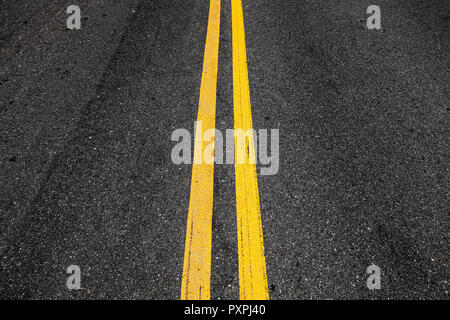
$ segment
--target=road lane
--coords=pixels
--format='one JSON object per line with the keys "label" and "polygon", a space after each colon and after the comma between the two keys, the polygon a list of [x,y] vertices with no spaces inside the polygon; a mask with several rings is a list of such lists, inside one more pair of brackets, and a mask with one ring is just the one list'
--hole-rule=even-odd
{"label": "road lane", "polygon": [[[189,209],[186,231],[186,238],[181,293],[182,300],[210,300],[210,293],[211,254],[212,246],[212,225],[214,178],[214,162],[205,157],[208,145],[214,142],[215,124],[216,94],[218,66],[220,23],[220,0],[210,0],[210,11],[208,20],[202,77],[200,91],[199,105],[195,137]],[[202,140],[208,132],[214,133],[209,136],[210,142]],[[210,153],[214,159],[214,148]]]}
{"label": "road lane", "polygon": [[[194,4],[183,1],[142,1],[122,27],[122,39],[102,74],[101,80],[90,103],[82,108],[74,129],[68,133],[67,142],[46,171],[47,179],[39,186],[37,194],[19,217],[9,217],[13,226],[6,236],[6,244],[2,249],[0,271],[0,294],[1,298],[132,299],[179,299],[180,293],[191,168],[173,164],[170,155],[174,143],[169,140],[174,129],[185,128],[193,133],[193,120],[197,114],[204,47],[208,17],[208,5],[203,2]],[[66,268],[71,264],[80,265],[82,290],[68,290]],[[27,123],[16,121],[16,126],[23,130],[32,130],[38,137],[41,132]],[[77,57],[78,63],[87,68],[92,64],[86,53]],[[51,53],[56,65],[64,65],[65,60]],[[28,145],[17,139],[14,146],[26,149]],[[63,7],[61,27],[65,29],[65,11]],[[54,41],[64,41],[66,33]],[[23,112],[16,109],[16,116]],[[51,124],[51,116],[46,122]]]}
{"label": "road lane", "polygon": [[[234,299],[251,297],[249,266],[259,265],[258,297],[275,299],[336,298],[395,298],[448,299],[449,238],[448,207],[449,168],[450,10],[447,0],[381,0],[382,31],[368,31],[365,26],[367,0],[353,0],[345,2],[316,1],[222,0],[217,79],[217,105],[215,125],[221,132],[234,126],[258,129],[280,129],[280,171],[275,176],[254,176],[254,166],[248,172],[227,164],[208,167],[207,216],[202,234],[208,245],[197,247],[206,253],[196,262],[203,271],[200,287],[211,279],[211,299]],[[0,29],[0,104],[1,192],[0,297],[5,298],[70,298],[179,299],[186,251],[190,188],[193,177],[190,166],[171,163],[171,132],[182,127],[192,132],[198,113],[209,5],[209,1],[135,1],[136,7],[119,0],[111,7],[108,1],[80,1],[85,29],[77,33],[65,30],[65,8],[62,2],[41,0],[35,4],[20,0],[2,7]],[[68,291],[66,268],[73,263],[82,267],[82,291]],[[366,285],[366,268],[373,263],[381,268],[382,290],[369,291]],[[244,236],[245,210],[239,209],[251,199],[252,230]],[[243,185],[252,187],[251,196],[244,199]],[[247,80],[245,55],[248,59],[248,85],[235,79]],[[243,3],[243,19],[234,9]],[[242,245],[245,239],[252,239],[255,245]],[[241,125],[239,114],[246,119]]]}
{"label": "road lane", "polygon": [[239,259],[239,274],[240,296],[241,300],[261,300],[269,298],[268,292],[264,246],[256,168],[256,154],[255,150],[249,85],[248,80],[246,41],[242,4],[241,0],[232,0],[233,58],[233,77],[235,156],[237,228]]}
{"label": "road lane", "polygon": [[[327,1],[244,1],[244,12],[253,121],[254,128],[280,128],[280,171],[276,176],[258,176],[270,295],[272,299],[340,298],[448,298],[449,238],[448,202],[449,170],[449,74],[449,1],[378,1],[382,11],[382,31],[366,30],[366,8],[373,3],[366,1],[333,2]],[[381,267],[383,289],[371,291],[366,288],[366,268],[373,263]]]}

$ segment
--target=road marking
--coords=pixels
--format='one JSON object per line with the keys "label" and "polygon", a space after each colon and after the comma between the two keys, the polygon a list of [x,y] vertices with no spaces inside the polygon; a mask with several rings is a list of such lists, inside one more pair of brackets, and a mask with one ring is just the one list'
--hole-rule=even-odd
{"label": "road marking", "polygon": [[[255,160],[255,148],[252,132],[246,140],[243,132],[252,129],[252,119],[249,88],[243,12],[241,0],[232,0],[233,66],[234,117],[235,127],[235,156],[236,192],[239,269],[240,298],[243,300],[254,299],[258,300],[269,299],[264,251],[262,226]],[[237,162],[238,156],[243,152],[248,155],[242,165]]]}
{"label": "road marking", "polygon": [[191,190],[187,226],[181,294],[181,300],[210,300],[211,247],[212,229],[213,191],[214,163],[210,164],[203,163],[201,159],[205,146],[201,143],[204,132],[215,127],[216,92],[217,80],[220,21],[220,0],[211,0],[210,5],[201,84],[197,119],[202,125],[196,127],[194,150],[194,162],[192,170]]}

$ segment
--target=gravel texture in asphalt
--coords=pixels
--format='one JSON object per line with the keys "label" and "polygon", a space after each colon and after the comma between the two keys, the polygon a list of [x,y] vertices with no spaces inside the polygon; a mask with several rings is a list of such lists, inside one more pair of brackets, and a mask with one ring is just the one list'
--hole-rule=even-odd
{"label": "gravel texture in asphalt", "polygon": [[[78,0],[82,15],[82,30],[67,30],[66,25],[68,0],[2,0],[0,10],[0,298],[64,299],[179,299],[192,167],[171,162],[172,131],[184,127],[192,133],[197,114],[209,5],[209,1],[163,0]],[[382,30],[368,30],[366,8],[373,3],[366,0],[333,1],[313,0],[243,0],[253,125],[255,129],[280,129],[280,164],[278,174],[258,178],[270,299],[449,299],[449,192],[450,30],[450,3],[446,0],[379,0]],[[234,165],[215,165],[211,286],[212,299],[238,299],[239,294]],[[216,127],[223,132],[233,126],[232,22],[230,1],[222,1]],[[67,290],[66,267],[77,264],[81,268],[82,290]],[[381,268],[381,290],[368,290],[366,269],[373,263]]]}

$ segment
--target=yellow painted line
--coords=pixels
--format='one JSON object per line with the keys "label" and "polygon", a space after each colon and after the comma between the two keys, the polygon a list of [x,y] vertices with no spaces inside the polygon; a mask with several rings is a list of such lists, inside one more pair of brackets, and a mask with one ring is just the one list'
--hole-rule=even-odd
{"label": "yellow painted line", "polygon": [[[233,66],[234,117],[235,137],[235,160],[238,243],[239,271],[240,299],[245,300],[251,299],[260,300],[269,299],[264,251],[263,236],[255,160],[255,149],[252,131],[252,120],[249,87],[243,13],[241,0],[232,0]],[[245,161],[239,161],[245,153]]]}
{"label": "yellow painted line", "polygon": [[202,138],[205,131],[215,128],[216,92],[217,80],[220,20],[220,0],[210,0],[210,7],[201,84],[197,120],[201,125],[197,125],[195,134],[194,159],[192,174],[190,200],[187,224],[183,273],[182,277],[181,300],[210,300],[211,247],[212,227],[214,163],[209,164],[202,161],[202,154],[206,146],[202,143]]}

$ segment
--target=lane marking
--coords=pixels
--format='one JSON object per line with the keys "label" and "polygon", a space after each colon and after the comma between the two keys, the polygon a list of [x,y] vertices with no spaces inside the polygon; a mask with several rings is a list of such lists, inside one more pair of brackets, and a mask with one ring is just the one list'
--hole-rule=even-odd
{"label": "lane marking", "polygon": [[202,124],[196,126],[194,152],[189,209],[187,224],[181,295],[181,300],[210,300],[210,292],[211,254],[213,194],[214,163],[208,164],[201,160],[205,147],[202,141],[203,134],[210,129],[215,129],[216,90],[217,84],[219,40],[220,26],[220,0],[211,0],[210,5],[202,75],[197,122]]}
{"label": "lane marking", "polygon": [[[236,194],[238,240],[239,274],[240,299],[245,300],[251,299],[260,300],[269,299],[264,251],[262,226],[260,208],[255,159],[255,148],[253,135],[252,131],[252,120],[249,88],[243,12],[241,0],[232,0],[233,68],[233,82],[234,104],[235,150]],[[237,160],[246,153],[246,162],[239,164]],[[248,139],[246,139],[246,131]]]}

